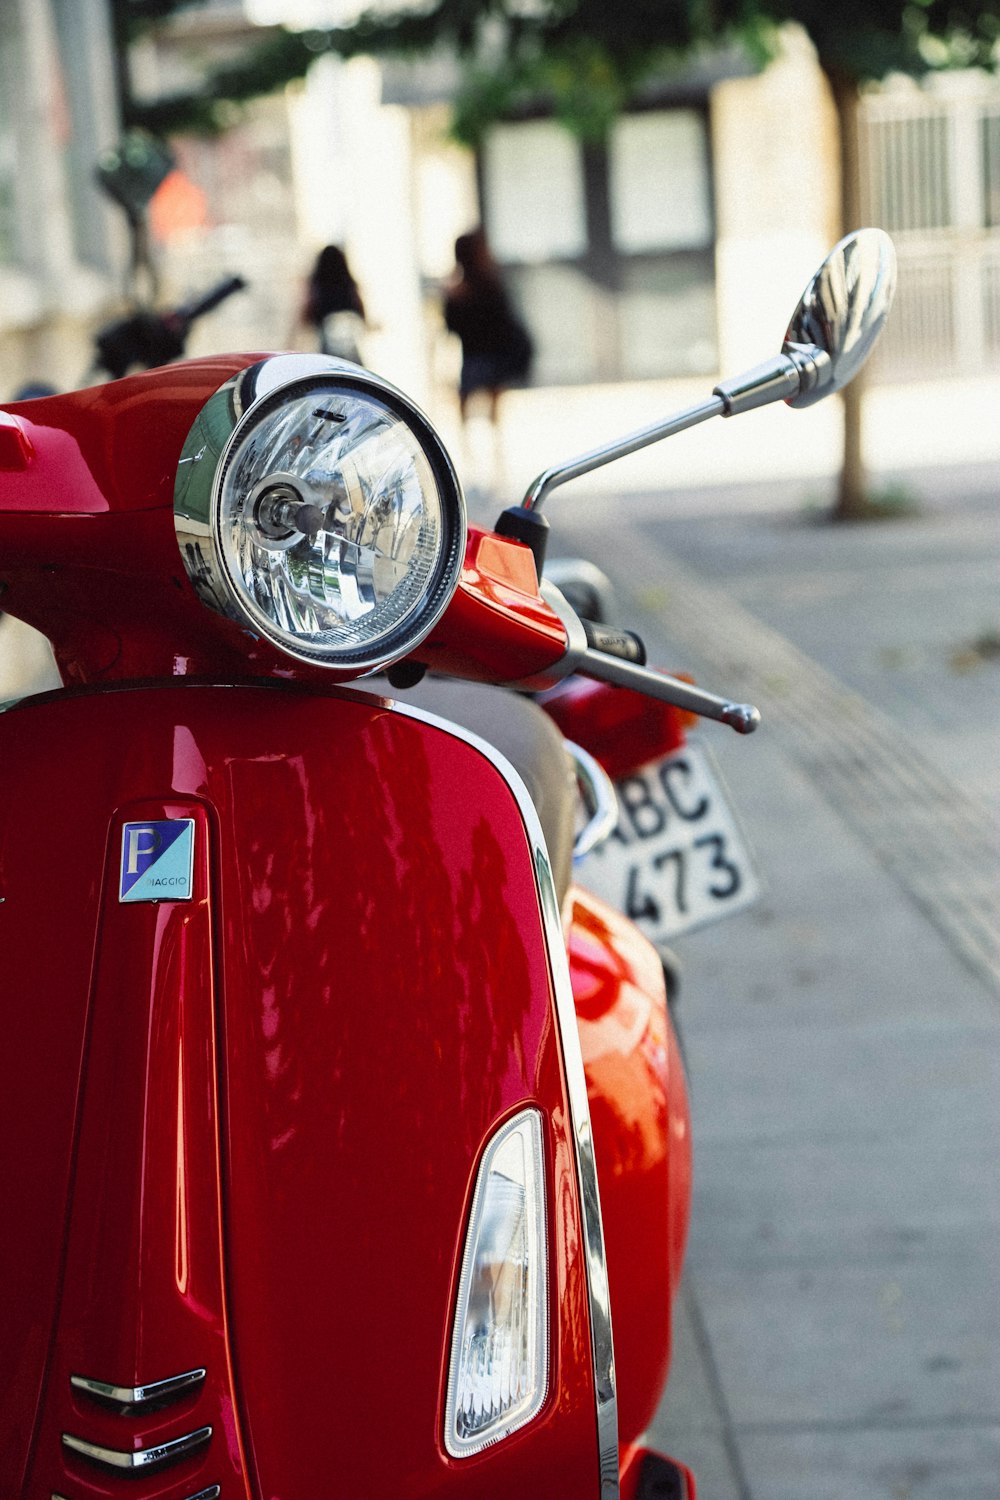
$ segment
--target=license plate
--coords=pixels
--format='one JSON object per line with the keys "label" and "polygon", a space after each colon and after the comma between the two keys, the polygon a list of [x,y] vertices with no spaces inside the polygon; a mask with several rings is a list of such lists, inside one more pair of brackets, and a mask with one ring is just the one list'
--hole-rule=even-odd
{"label": "license plate", "polygon": [[627,914],[654,943],[666,942],[689,930],[741,910],[759,897],[760,885],[746,840],[729,806],[719,774],[706,748],[690,741],[684,748],[615,783],[619,802],[619,820],[613,835],[578,864],[573,877],[583,886]]}

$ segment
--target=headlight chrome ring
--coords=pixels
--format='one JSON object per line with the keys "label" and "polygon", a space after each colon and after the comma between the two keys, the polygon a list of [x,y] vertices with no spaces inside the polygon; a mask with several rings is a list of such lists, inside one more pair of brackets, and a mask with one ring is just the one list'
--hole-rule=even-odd
{"label": "headlight chrome ring", "polygon": [[188,575],[203,602],[294,659],[354,676],[381,669],[409,654],[438,622],[455,590],[465,551],[466,515],[459,482],[441,440],[419,408],[389,383],[344,361],[318,356],[276,355],[244,371],[216,391],[198,415],[182,451],[175,489],[175,524]]}

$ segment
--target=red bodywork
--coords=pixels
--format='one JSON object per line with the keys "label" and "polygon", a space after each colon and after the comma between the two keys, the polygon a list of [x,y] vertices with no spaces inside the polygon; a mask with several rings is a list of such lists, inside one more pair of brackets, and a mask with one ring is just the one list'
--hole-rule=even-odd
{"label": "red bodywork", "polygon": [[[183,1500],[194,1494],[309,1500],[328,1492],[362,1497],[596,1495],[595,1397],[579,1203],[563,1062],[534,866],[518,803],[496,766],[468,743],[368,695],[324,687],[248,642],[195,599],[176,551],[171,510],[173,470],[196,407],[247,358],[196,363],[21,407],[18,428],[0,444],[0,550],[5,606],[51,635],[67,680],[100,685],[28,701],[0,717],[0,1011],[9,1037],[2,1129],[8,1231],[0,1245],[0,1337],[6,1394],[0,1418],[0,1492],[28,1500],[96,1500],[126,1491],[139,1500]],[[669,1359],[669,1294],[677,1280],[687,1222],[690,1168],[687,1105],[655,953],[623,920],[581,893],[573,901],[568,940],[600,1173],[615,1332],[623,1465],[653,1410]],[[469,1200],[482,1150],[499,1123],[528,1103],[544,1114],[550,1246],[550,1393],[537,1420],[475,1458],[452,1460],[441,1441],[449,1340]],[[538,597],[525,548],[474,532],[457,598],[425,647],[451,669],[487,679],[541,671],[563,652],[562,626]],[[190,902],[127,905],[117,899],[123,823],[181,816],[195,820],[195,886]],[[123,1451],[145,1449],[209,1426],[212,1437],[175,1466],[124,1481],[65,1446],[64,1434]],[[113,1412],[69,1384],[73,1374],[129,1387],[201,1367],[208,1373],[194,1393],[145,1414]]]}
{"label": "red bodywork", "polygon": [[634,690],[582,677],[570,677],[548,691],[541,698],[542,705],[566,737],[589,751],[613,779],[624,778],[643,766],[684,746],[686,727],[692,716],[670,704],[646,696]]}
{"label": "red bodywork", "polygon": [[[338,672],[296,663],[204,606],[191,585],[176,541],[173,508],[174,479],[185,438],[200,407],[227,379],[260,357],[247,355],[195,361],[146,373],[77,393],[10,405],[8,425],[0,427],[0,558],[3,608],[41,630],[51,640],[63,678],[70,683],[126,681],[163,676],[267,676],[331,682]],[[518,681],[544,672],[566,653],[566,628],[539,595],[531,553],[520,544],[471,528],[460,583],[446,614],[416,654],[436,670],[483,681]]]}

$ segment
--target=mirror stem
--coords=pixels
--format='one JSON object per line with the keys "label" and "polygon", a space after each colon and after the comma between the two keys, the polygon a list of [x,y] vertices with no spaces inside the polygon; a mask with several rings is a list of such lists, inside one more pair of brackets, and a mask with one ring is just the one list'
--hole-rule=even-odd
{"label": "mirror stem", "polygon": [[552,489],[608,463],[715,416],[726,414],[725,402],[719,395],[713,397],[668,419],[639,430],[623,438],[591,451],[571,461],[545,469],[533,482],[521,503],[521,509],[534,512],[538,511],[544,498]]}
{"label": "mirror stem", "polygon": [[833,378],[830,356],[814,345],[798,345],[786,341],[782,353],[740,376],[720,382],[714,389],[714,393],[722,398],[725,404],[724,415],[731,416],[780,400],[788,400],[813,392],[817,393]]}
{"label": "mirror stem", "polygon": [[741,376],[720,382],[715,388],[710,399],[673,416],[588,452],[573,460],[548,468],[535,478],[517,509],[537,514],[546,495],[558,486],[662,439],[685,430],[717,415],[732,416],[776,401],[802,397],[811,392],[815,400],[832,378],[832,368],[829,355],[815,345],[801,345],[786,341],[783,352]]}
{"label": "mirror stem", "polygon": [[725,405],[724,415],[729,417],[796,395],[800,388],[799,372],[792,360],[786,354],[781,354],[739,376],[721,381],[714,389],[714,393],[722,399]]}

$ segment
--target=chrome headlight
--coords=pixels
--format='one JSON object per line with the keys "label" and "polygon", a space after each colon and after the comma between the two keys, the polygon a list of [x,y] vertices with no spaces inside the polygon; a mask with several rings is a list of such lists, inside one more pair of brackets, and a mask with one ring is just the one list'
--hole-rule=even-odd
{"label": "chrome headlight", "polygon": [[433,628],[453,594],[464,555],[466,524],[461,490],[445,450],[429,422],[407,398],[379,378],[343,362],[318,356],[276,356],[241,373],[212,396],[195,421],[181,456],[175,490],[175,521],[187,572],[204,601],[293,658],[355,675],[385,667],[409,653]]}
{"label": "chrome headlight", "polygon": [[476,1182],[458,1290],[446,1402],[444,1439],[447,1451],[456,1458],[475,1454],[530,1422],[540,1410],[546,1396],[549,1358],[547,1305],[548,1285],[541,1116],[536,1109],[526,1109],[502,1126],[487,1147]]}

